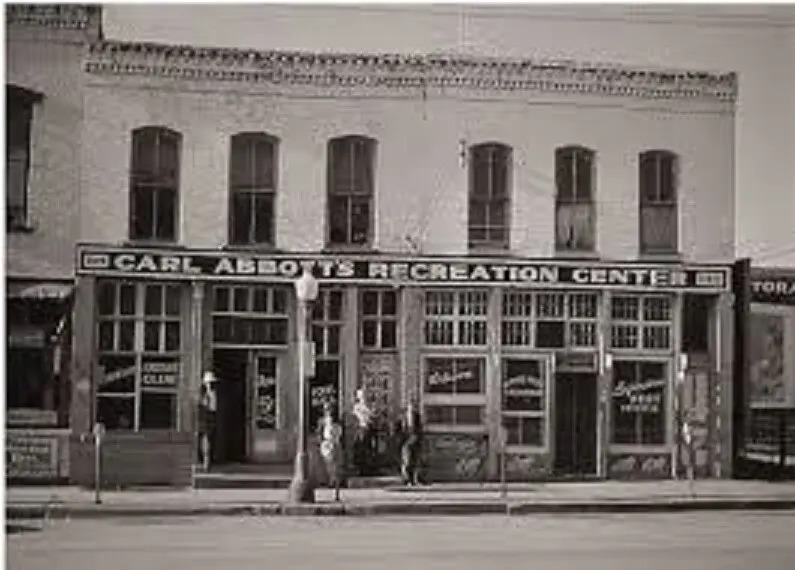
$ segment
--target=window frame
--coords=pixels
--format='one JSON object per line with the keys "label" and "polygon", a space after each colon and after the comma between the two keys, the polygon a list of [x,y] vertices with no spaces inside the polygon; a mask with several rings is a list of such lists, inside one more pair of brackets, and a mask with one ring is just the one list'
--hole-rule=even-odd
{"label": "window frame", "polygon": [[[537,452],[545,452],[550,449],[551,427],[550,423],[552,410],[551,384],[552,374],[552,360],[549,354],[526,352],[519,353],[503,352],[500,356],[500,378],[498,412],[503,429],[505,418],[523,418],[539,419],[542,431],[541,445],[533,445],[508,443],[506,434],[506,451],[510,453]],[[544,386],[542,411],[527,410],[505,410],[505,401],[504,385],[506,381],[507,361],[526,361],[539,363],[539,368]]]}
{"label": "window frame", "polygon": [[[595,253],[597,236],[596,187],[597,169],[596,164],[597,154],[595,150],[581,145],[566,145],[555,149],[555,250],[560,253]],[[561,228],[560,219],[563,211],[585,210],[588,214],[589,224],[589,232],[585,239],[586,243],[584,247],[578,246],[579,240],[572,244],[561,240]],[[580,171],[580,159],[589,162],[589,167],[587,171],[587,196],[581,196]],[[565,190],[562,170],[566,168],[571,187]]]}
{"label": "window frame", "polygon": [[[431,349],[441,347],[454,347],[470,350],[484,349],[488,346],[489,324],[489,310],[490,296],[488,288],[474,288],[436,289],[430,288],[423,291],[422,308],[422,346]],[[452,295],[451,313],[429,313],[429,299],[430,295],[439,295],[439,301],[433,305],[442,307],[445,302],[442,296],[447,295]],[[428,342],[431,331],[436,324],[436,332],[441,331],[444,336],[444,324],[449,324],[451,328],[451,342]],[[479,296],[476,304],[471,305],[468,313],[465,295]],[[468,331],[470,337],[483,342],[462,342],[462,336]]]}
{"label": "window frame", "polygon": [[[399,328],[400,296],[397,289],[391,288],[364,288],[359,290],[359,349],[364,352],[398,352]],[[364,308],[364,297],[369,294],[375,294],[377,301],[377,312],[373,314],[366,314]],[[365,340],[365,323],[374,323],[376,340],[375,345],[366,345]],[[393,325],[394,335],[394,346],[384,346],[384,324],[389,324]],[[395,311],[391,314],[383,313],[384,295],[393,295]]]}
{"label": "window frame", "polygon": [[[326,146],[326,244],[329,249],[366,249],[372,247],[375,233],[375,209],[377,154],[377,140],[367,136],[350,134],[329,139]],[[366,203],[368,209],[366,221],[367,227],[365,238],[362,242],[354,241],[354,208]],[[335,208],[341,203],[345,205],[345,239],[341,241],[335,239]],[[352,164],[347,166],[349,177],[344,186],[340,181],[340,174],[347,169],[338,165],[339,156],[344,157],[343,150],[338,147],[345,145]],[[366,153],[365,161],[356,162],[356,152],[361,149]],[[364,172],[359,170],[359,164],[364,164]],[[365,187],[361,188],[359,183],[363,181]]]}
{"label": "window frame", "polygon": [[[175,243],[179,241],[180,209],[181,202],[180,185],[182,162],[182,134],[168,127],[147,125],[132,130],[130,148],[128,234],[130,242],[141,243]],[[138,206],[139,192],[152,191],[152,196],[149,227],[139,235]],[[145,140],[139,143],[138,138],[153,136],[155,149],[146,148],[146,152],[151,154],[154,164],[153,172],[147,173],[138,164],[138,144],[144,146]],[[173,194],[172,215],[172,235],[159,235],[165,232],[159,225],[159,208],[165,200],[169,200],[169,193]],[[160,172],[162,162],[167,162],[163,155],[165,142],[174,143],[174,170],[172,178]],[[152,180],[147,179],[151,175]]]}
{"label": "window frame", "polygon": [[[290,343],[290,321],[292,317],[290,302],[290,288],[285,285],[272,284],[264,285],[256,285],[240,283],[230,283],[226,284],[215,284],[209,289],[210,295],[210,314],[212,322],[212,330],[211,341],[212,346],[220,348],[234,348],[272,350],[282,350],[288,348]],[[230,341],[218,340],[216,327],[221,319],[229,319],[230,327],[241,326],[247,330],[252,322],[267,322],[275,326],[282,326],[284,331],[284,343],[259,343],[254,341],[252,332],[248,330],[245,341],[237,342],[234,338],[234,332]],[[245,292],[245,309],[236,308],[236,295],[240,290]],[[265,294],[265,310],[260,310],[256,308],[257,293]],[[227,299],[226,307],[218,307],[218,296],[220,291],[226,291]],[[283,310],[278,310],[276,299],[276,294],[281,294]]]}
{"label": "window frame", "polygon": [[[613,454],[646,453],[667,453],[671,451],[670,444],[673,438],[674,388],[672,376],[674,368],[672,359],[658,356],[638,355],[621,355],[614,358],[612,377],[610,381],[610,394],[608,407],[609,429],[607,436],[609,452]],[[663,365],[665,370],[665,383],[663,400],[660,404],[663,415],[664,435],[662,443],[615,443],[616,421],[614,410],[614,397],[613,393],[616,387],[615,364],[623,362],[635,363],[636,369],[639,365],[651,363]],[[641,412],[634,412],[637,416]],[[636,431],[638,421],[636,417]]]}
{"label": "window frame", "polygon": [[[343,410],[342,393],[344,382],[344,355],[345,351],[343,334],[345,326],[346,298],[346,291],[341,286],[320,286],[317,299],[313,302],[310,311],[309,340],[314,347],[315,369],[327,362],[336,363],[337,368],[336,391],[337,400],[335,413],[339,422]],[[313,425],[313,414],[318,415],[312,405],[312,392],[313,384],[317,386],[316,377],[308,379],[310,395],[310,402],[308,415],[309,427],[313,432],[318,424]],[[332,315],[332,297],[339,295],[339,316]],[[330,341],[332,331],[336,331],[336,350],[330,350]],[[318,333],[321,337],[321,341],[317,343]]]}
{"label": "window frame", "polygon": [[[43,101],[43,94],[12,84],[6,84],[6,229],[11,232],[18,231],[30,231],[30,187],[32,175],[32,163],[34,127],[37,112],[35,107]],[[19,191],[20,205],[11,206],[10,201],[12,195],[7,174],[12,171],[11,163],[21,163],[21,181]],[[19,133],[13,128],[14,122],[11,117],[18,120]],[[13,150],[19,151],[23,156],[18,159],[13,157]],[[15,209],[21,213],[13,218],[11,212]],[[24,133],[18,140],[12,135]]]}
{"label": "window frame", "polygon": [[[615,292],[610,297],[607,317],[608,325],[607,348],[617,354],[635,352],[649,352],[662,355],[671,354],[674,350],[675,339],[676,311],[675,297],[671,294],[657,293],[639,293]],[[668,303],[669,318],[665,320],[650,319],[645,316],[646,300],[665,299]],[[664,348],[646,346],[646,337],[645,330],[663,327],[668,330],[668,346]],[[635,299],[637,303],[637,313],[635,318],[614,317],[614,304],[617,299]],[[616,346],[614,342],[616,327],[625,327],[628,331],[630,326],[635,332],[635,343],[632,347]]]}
{"label": "window frame", "polygon": [[[641,254],[656,255],[678,255],[680,247],[679,231],[680,227],[679,213],[680,157],[677,153],[667,149],[650,149],[638,153],[638,197],[639,249]],[[665,211],[673,222],[674,226],[671,230],[674,242],[663,247],[652,247],[647,243],[644,225],[645,213]],[[645,169],[649,162],[653,163],[655,184],[651,193],[647,187]],[[663,183],[664,171],[662,163],[670,160],[670,171],[668,175],[670,182],[669,197],[662,196],[666,190]],[[650,193],[655,195],[649,198]]]}
{"label": "window frame", "polygon": [[[279,181],[279,138],[267,132],[240,132],[231,136],[229,140],[228,208],[228,244],[237,247],[275,247],[277,228],[277,204]],[[269,161],[270,167],[270,182],[262,186],[257,183],[256,169],[248,173],[249,179],[244,182],[239,181],[234,170],[237,158],[236,151],[254,155],[247,161],[253,166],[258,160]],[[236,240],[236,219],[235,199],[247,195],[249,203],[249,219],[247,223],[247,239]],[[270,218],[267,222],[270,233],[265,240],[257,240],[259,216],[256,205],[257,199],[263,197],[270,199]],[[256,150],[260,144],[265,145],[264,153],[267,158],[259,159]]]}
{"label": "window frame", "polygon": [[[467,242],[469,250],[498,250],[502,251],[510,249],[511,231],[511,215],[513,191],[514,165],[513,148],[505,143],[490,141],[469,146],[468,152],[468,197]],[[495,193],[495,168],[502,161],[505,171],[502,180],[505,187]],[[472,211],[479,207],[484,207],[484,222],[480,226],[474,223]],[[503,224],[491,224],[491,213],[502,210]],[[484,192],[479,189],[479,181],[482,177],[487,180],[487,187]],[[490,237],[494,231],[502,231],[502,239],[494,239]],[[477,238],[472,235],[481,230],[485,237]],[[486,173],[482,174],[478,168],[487,167]]]}
{"label": "window frame", "polygon": [[[100,399],[107,398],[112,400],[131,399],[133,403],[132,426],[107,429],[111,431],[120,432],[165,431],[175,432],[181,430],[183,419],[180,408],[180,394],[184,371],[184,355],[183,344],[185,340],[184,319],[184,288],[181,283],[171,281],[153,282],[124,279],[103,279],[97,281],[95,292],[96,304],[94,320],[96,335],[95,351],[97,364],[101,366],[102,357],[130,359],[134,370],[132,391],[99,391],[99,377],[93,393],[93,413],[95,421],[99,421]],[[144,394],[166,394],[173,397],[173,425],[168,428],[154,428],[142,427]],[[171,386],[146,386],[144,379],[146,362],[159,360],[176,363],[175,384]],[[104,323],[111,323],[114,328],[114,337],[120,333],[120,322],[133,323],[132,348],[121,349],[115,339],[111,348],[101,347],[102,338],[101,328]],[[114,289],[113,313],[102,313],[100,305],[100,290],[106,284]],[[160,289],[161,305],[160,313],[147,313],[146,293],[149,288]],[[158,348],[151,350],[146,347],[147,323],[157,323],[159,327],[158,338]],[[133,287],[133,313],[122,312],[122,287]],[[177,323],[178,337],[176,349],[167,349],[166,323]],[[167,306],[168,288],[175,290],[178,313],[169,313]]]}

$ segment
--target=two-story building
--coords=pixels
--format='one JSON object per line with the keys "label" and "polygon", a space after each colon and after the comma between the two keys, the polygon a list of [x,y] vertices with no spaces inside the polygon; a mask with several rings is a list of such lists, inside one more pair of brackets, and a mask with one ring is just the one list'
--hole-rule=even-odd
{"label": "two-story building", "polygon": [[78,232],[80,164],[79,147],[83,119],[82,66],[86,46],[101,37],[99,8],[79,5],[15,5],[5,6],[6,24],[5,52],[6,70],[6,174],[5,182],[6,230],[6,338],[7,474],[10,479],[56,479],[68,477],[68,439],[71,345],[71,301],[74,282],[74,250]]}
{"label": "two-story building", "polygon": [[[75,351],[71,419],[76,433],[100,420],[108,429],[108,477],[121,481],[187,481],[194,454],[197,397],[201,375],[211,369],[220,379],[216,461],[232,463],[287,462],[296,450],[298,392],[294,281],[307,269],[320,280],[320,293],[312,311],[313,369],[310,387],[312,426],[325,400],[347,415],[357,386],[367,386],[394,419],[410,399],[420,403],[427,433],[426,461],[430,480],[495,478],[504,452],[509,477],[672,477],[679,470],[679,427],[685,411],[697,427],[697,462],[703,474],[725,475],[731,374],[731,264],[734,258],[734,126],[736,75],[529,60],[454,56],[270,52],[105,41],[92,44],[85,65],[85,108],[91,108],[82,128],[80,221],[74,335]],[[74,442],[74,479],[90,481],[92,465],[88,445]]]}

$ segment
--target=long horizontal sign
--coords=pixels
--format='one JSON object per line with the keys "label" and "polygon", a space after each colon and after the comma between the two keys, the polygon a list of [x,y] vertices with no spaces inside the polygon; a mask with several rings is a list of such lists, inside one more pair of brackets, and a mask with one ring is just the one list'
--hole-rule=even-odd
{"label": "long horizontal sign", "polygon": [[758,303],[790,305],[795,305],[795,270],[787,271],[777,271],[770,269],[759,270],[757,269],[752,269],[751,275],[751,302]]}
{"label": "long horizontal sign", "polygon": [[439,258],[398,258],[390,256],[254,254],[218,251],[178,251],[119,249],[111,250],[90,246],[79,246],[77,273],[83,275],[250,281],[292,282],[307,268],[323,282],[354,282],[415,285],[466,285],[489,284],[535,285],[547,287],[658,289],[698,290],[708,292],[727,291],[730,285],[730,268],[726,266],[655,265],[626,263],[527,261],[512,259]]}

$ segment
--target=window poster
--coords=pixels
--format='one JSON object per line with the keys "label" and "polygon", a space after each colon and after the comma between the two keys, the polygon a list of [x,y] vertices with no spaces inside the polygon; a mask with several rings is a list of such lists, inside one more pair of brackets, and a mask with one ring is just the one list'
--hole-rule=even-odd
{"label": "window poster", "polygon": [[392,354],[363,354],[361,358],[361,374],[360,379],[361,385],[367,392],[371,406],[377,414],[389,411],[392,389],[397,372],[396,356]]}
{"label": "window poster", "polygon": [[310,395],[309,424],[313,430],[317,428],[323,415],[324,405],[328,403],[336,420],[339,421],[339,390],[340,364],[338,360],[318,360],[315,365],[316,371],[315,377],[309,379]]}
{"label": "window poster", "polygon": [[749,335],[750,341],[749,353],[750,359],[750,368],[748,377],[750,402],[753,407],[787,407],[795,405],[795,308],[785,306],[777,307],[753,305],[750,317]]}

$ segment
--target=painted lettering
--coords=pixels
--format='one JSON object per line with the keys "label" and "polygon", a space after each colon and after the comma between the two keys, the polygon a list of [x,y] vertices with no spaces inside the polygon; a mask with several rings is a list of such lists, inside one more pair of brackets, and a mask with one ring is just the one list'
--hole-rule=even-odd
{"label": "painted lettering", "polygon": [[121,271],[133,271],[135,267],[135,256],[131,254],[122,254],[115,257],[113,261],[114,266]]}
{"label": "painted lettering", "polygon": [[224,257],[219,260],[213,271],[214,274],[227,274],[232,275],[235,273],[235,269],[231,259]]}
{"label": "painted lettering", "polygon": [[468,274],[466,266],[458,264],[452,264],[449,270],[450,274],[450,278],[453,280],[468,280]]}
{"label": "painted lettering", "polygon": [[355,267],[353,261],[341,261],[337,263],[337,276],[341,278],[352,278],[355,274]]}
{"label": "painted lettering", "polygon": [[428,272],[429,272],[427,264],[422,263],[412,264],[410,272],[410,276],[412,280],[424,280],[428,278]]}
{"label": "painted lettering", "polygon": [[296,261],[292,260],[282,260],[277,264],[278,273],[286,277],[294,277],[298,276],[299,272],[299,265]]}
{"label": "painted lettering", "polygon": [[479,280],[490,281],[490,275],[488,271],[485,266],[481,265],[476,265],[470,275],[470,280]]}
{"label": "painted lettering", "polygon": [[255,261],[252,259],[242,258],[238,258],[236,265],[236,273],[242,275],[254,275],[257,269]]}
{"label": "painted lettering", "polygon": [[447,280],[447,267],[443,264],[439,263],[435,263],[431,265],[430,272],[430,280]]}

